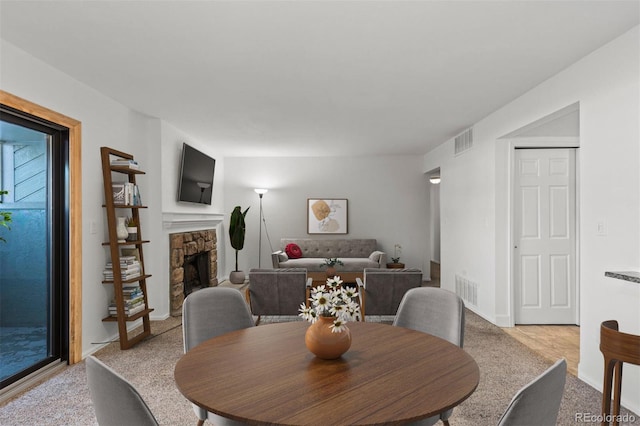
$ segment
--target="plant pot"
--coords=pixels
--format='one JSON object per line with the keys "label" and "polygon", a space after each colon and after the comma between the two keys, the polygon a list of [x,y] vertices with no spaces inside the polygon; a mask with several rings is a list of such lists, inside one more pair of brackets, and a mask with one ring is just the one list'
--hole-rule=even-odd
{"label": "plant pot", "polygon": [[309,326],[305,335],[305,343],[309,351],[313,353],[316,357],[327,360],[336,359],[345,353],[351,347],[351,334],[348,328],[341,332],[333,333],[331,329],[334,317],[319,317],[317,321]]}
{"label": "plant pot", "polygon": [[234,284],[243,284],[245,280],[245,273],[242,271],[232,271],[229,276],[229,281]]}
{"label": "plant pot", "polygon": [[127,239],[129,241],[135,241],[138,239],[137,232],[137,227],[127,227],[128,236]]}
{"label": "plant pot", "polygon": [[328,266],[326,270],[327,279],[328,278],[333,278],[335,275],[336,277],[337,272],[336,268],[333,266]]}

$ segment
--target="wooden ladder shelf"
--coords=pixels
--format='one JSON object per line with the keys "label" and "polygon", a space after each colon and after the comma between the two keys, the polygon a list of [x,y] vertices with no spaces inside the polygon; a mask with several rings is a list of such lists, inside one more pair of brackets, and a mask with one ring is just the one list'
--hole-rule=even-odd
{"label": "wooden ladder shelf", "polygon": [[[111,160],[134,160],[133,155],[105,147],[101,147],[101,155],[105,200],[104,206],[106,211],[109,239],[102,244],[109,247],[112,266],[113,279],[104,279],[102,284],[112,284],[114,288],[114,297],[116,305],[116,315],[103,318],[104,322],[117,322],[118,326],[120,346],[122,350],[128,349],[151,334],[149,313],[154,310],[148,306],[148,295],[146,281],[151,275],[146,274],[144,266],[143,245],[150,242],[142,239],[139,210],[147,207],[135,202],[131,203],[125,200],[124,204],[114,202],[113,183],[113,175],[123,175],[126,182],[136,187],[136,176],[145,174],[144,171],[124,165],[112,165]],[[121,250],[125,247],[136,247],[141,272],[139,276],[129,279],[123,279],[121,264]],[[117,234],[117,212],[129,213],[137,227],[137,238],[133,241],[119,241]],[[139,285],[142,294],[144,309],[131,315],[126,314],[126,303],[123,285],[136,283]],[[142,319],[143,331],[131,337],[127,329],[127,323],[138,320]]]}

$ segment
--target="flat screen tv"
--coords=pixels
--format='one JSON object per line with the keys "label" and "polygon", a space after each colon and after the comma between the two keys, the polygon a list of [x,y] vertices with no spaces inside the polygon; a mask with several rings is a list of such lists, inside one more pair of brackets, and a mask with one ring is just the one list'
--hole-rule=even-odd
{"label": "flat screen tv", "polygon": [[178,201],[203,204],[211,204],[215,167],[215,159],[199,151],[185,143],[183,143],[178,190]]}

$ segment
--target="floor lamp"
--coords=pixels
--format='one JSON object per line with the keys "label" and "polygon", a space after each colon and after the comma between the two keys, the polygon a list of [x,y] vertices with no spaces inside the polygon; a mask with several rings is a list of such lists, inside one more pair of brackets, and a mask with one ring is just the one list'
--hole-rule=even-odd
{"label": "floor lamp", "polygon": [[261,246],[262,232],[263,212],[262,201],[263,195],[269,190],[261,188],[257,188],[253,190],[259,195],[260,204],[259,207],[260,222],[259,229],[259,268],[261,268]]}

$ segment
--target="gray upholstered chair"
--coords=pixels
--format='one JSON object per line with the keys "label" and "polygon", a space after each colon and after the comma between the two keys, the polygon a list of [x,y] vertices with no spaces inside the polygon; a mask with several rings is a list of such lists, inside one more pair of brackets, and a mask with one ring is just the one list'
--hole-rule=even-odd
{"label": "gray upholstered chair", "polygon": [[359,292],[362,317],[363,321],[367,321],[365,315],[395,315],[402,299],[405,294],[409,289],[421,286],[423,275],[421,269],[386,269],[364,268],[363,280],[356,278]]}
{"label": "gray upholstered chair", "polygon": [[249,285],[245,294],[252,314],[258,316],[256,324],[258,324],[262,315],[298,315],[300,304],[304,303],[308,305],[309,296],[312,285],[312,279],[307,277],[307,271],[303,268],[283,269],[251,269],[249,273]]}
{"label": "gray upholstered chair", "polygon": [[[225,333],[253,326],[253,319],[248,307],[240,291],[233,288],[215,287],[208,287],[192,293],[184,300],[182,313],[184,349],[185,353],[202,342]],[[241,425],[242,423],[225,418],[209,412],[193,404],[194,411],[199,417],[198,426],[203,425],[206,419],[217,425]]]}
{"label": "gray upholstered chair", "polygon": [[[430,287],[412,288],[406,292],[399,306],[393,325],[427,333],[443,339],[462,348],[464,339],[465,311],[464,301],[454,293],[443,289]],[[448,425],[448,420],[454,409],[450,409],[438,415],[419,422],[421,426],[434,424],[439,420]]]}
{"label": "gray upholstered chair", "polygon": [[498,422],[498,426],[524,426],[528,425],[543,426],[556,426],[557,419],[565,385],[567,365],[565,359],[560,359],[543,373],[521,389],[516,394],[512,399],[508,407]]}
{"label": "gray upholstered chair", "polygon": [[90,392],[94,407],[97,420],[100,426],[106,426],[111,425],[115,426],[134,425],[138,426],[157,425],[159,424],[141,396],[131,384],[123,377],[93,356],[89,356],[85,361],[86,365],[87,378]]}

